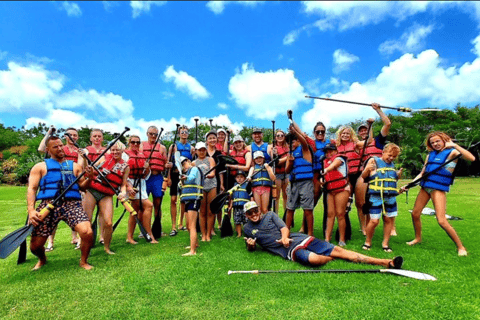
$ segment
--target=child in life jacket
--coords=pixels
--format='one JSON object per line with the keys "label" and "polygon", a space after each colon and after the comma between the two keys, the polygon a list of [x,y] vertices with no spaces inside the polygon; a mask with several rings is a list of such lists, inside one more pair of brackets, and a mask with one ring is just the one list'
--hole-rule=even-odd
{"label": "child in life jacket", "polygon": [[252,200],[251,193],[251,188],[249,183],[246,179],[246,174],[243,170],[238,170],[235,179],[236,182],[234,186],[240,185],[232,194],[229,205],[229,213],[233,208],[233,218],[237,234],[237,238],[242,236],[242,225],[248,222],[247,221],[244,211],[244,204]]}
{"label": "child in life jacket", "polygon": [[180,159],[182,166],[183,173],[180,177],[181,183],[180,182],[181,190],[180,201],[185,204],[186,222],[190,237],[190,246],[185,247],[191,250],[181,256],[191,256],[196,255],[196,251],[198,244],[196,225],[197,217],[203,195],[203,190],[204,180],[203,175],[198,167],[192,166],[192,162],[187,158],[182,155]]}
{"label": "child in life jacket", "polygon": [[268,211],[268,207],[271,189],[273,185],[273,181],[275,180],[275,175],[272,168],[265,162],[265,157],[263,152],[259,150],[254,152],[253,156],[254,160],[254,165],[250,168],[249,173],[249,177],[254,173],[252,172],[259,170],[260,172],[256,174],[252,178],[251,184],[254,198],[260,209],[260,213],[265,213]]}
{"label": "child in life jacket", "polygon": [[361,176],[368,185],[368,195],[370,220],[367,225],[366,230],[366,239],[362,249],[366,250],[370,250],[372,240],[375,230],[379,223],[379,219],[383,216],[384,226],[384,234],[382,247],[385,252],[393,252],[389,245],[389,240],[391,235],[391,231],[394,224],[394,220],[397,215],[397,208],[396,197],[398,194],[397,181],[400,177],[403,169],[395,170],[394,160],[398,157],[401,151],[399,146],[393,143],[388,143],[384,148],[381,157],[374,156],[369,159],[365,168]]}
{"label": "child in life jacket", "polygon": [[329,143],[324,148],[326,157],[323,165],[324,169],[322,175],[327,193],[327,224],[325,234],[325,241],[330,242],[336,216],[338,222],[339,236],[338,246],[343,247],[346,245],[345,240],[345,232],[346,228],[345,213],[346,208],[351,189],[348,178],[348,172],[347,157],[338,154],[335,144]]}

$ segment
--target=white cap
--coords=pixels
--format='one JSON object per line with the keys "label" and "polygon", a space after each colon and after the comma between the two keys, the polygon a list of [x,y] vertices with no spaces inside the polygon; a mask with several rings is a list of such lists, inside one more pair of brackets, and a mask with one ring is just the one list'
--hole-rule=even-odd
{"label": "white cap", "polygon": [[197,142],[195,146],[195,149],[198,150],[204,148],[206,148],[206,146],[204,142]]}
{"label": "white cap", "polygon": [[255,151],[253,155],[254,156],[254,160],[255,159],[259,157],[261,157],[265,158],[263,151],[258,150],[260,151]]}
{"label": "white cap", "polygon": [[236,135],[233,140],[234,143],[238,141],[244,142],[244,140],[240,135]]}
{"label": "white cap", "polygon": [[180,162],[182,165],[184,161],[189,159],[183,156],[180,157],[180,158]]}
{"label": "white cap", "polygon": [[225,129],[221,128],[220,127],[217,131],[217,135],[219,132],[224,132],[222,133],[227,134]]}
{"label": "white cap", "polygon": [[244,211],[245,213],[255,208],[258,208],[258,206],[256,202],[254,201],[250,201],[244,204]]}

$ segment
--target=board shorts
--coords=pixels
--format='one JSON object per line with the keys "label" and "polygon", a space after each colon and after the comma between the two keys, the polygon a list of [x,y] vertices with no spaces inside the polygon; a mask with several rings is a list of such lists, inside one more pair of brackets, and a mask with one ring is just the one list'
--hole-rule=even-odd
{"label": "board shorts", "polygon": [[382,212],[388,217],[394,217],[398,215],[397,210],[397,204],[395,196],[384,196],[382,201],[381,195],[373,194],[369,194],[369,214],[371,219],[381,219]]}
{"label": "board shorts", "polygon": [[[57,226],[60,220],[62,220],[67,223],[72,230],[74,230],[77,224],[91,220],[85,212],[83,208],[81,200],[66,200],[62,205],[54,208],[40,224],[33,229],[32,236],[47,237],[53,233]],[[47,205],[47,201],[43,200],[37,208],[38,213],[42,209]]]}
{"label": "board shorts", "polygon": [[185,202],[185,211],[194,211],[198,212],[200,209],[201,204],[201,200],[190,200]]}
{"label": "board shorts", "polygon": [[275,173],[276,179],[277,180],[281,180],[283,181],[288,180],[288,174],[284,173]]}
{"label": "board shorts", "polygon": [[172,169],[170,177],[171,180],[170,193],[171,196],[177,196],[178,192],[178,184],[180,180],[179,179],[179,173],[176,171],[175,171]]}
{"label": "board shorts", "polygon": [[233,210],[233,216],[234,224],[237,225],[241,225],[247,223],[247,219],[245,215],[244,211],[242,207],[234,207]]}
{"label": "board shorts", "polygon": [[304,265],[311,266],[310,262],[308,260],[310,254],[313,253],[324,256],[329,256],[333,250],[335,246],[332,244],[323,240],[318,239],[313,237],[309,237],[304,242],[293,249],[292,254],[292,260],[300,263]]}
{"label": "board shorts", "polygon": [[252,188],[252,192],[259,195],[262,195],[266,193],[269,193],[271,189],[271,187],[265,186],[257,186]]}
{"label": "board shorts", "polygon": [[287,201],[286,208],[289,210],[295,210],[300,207],[306,210],[314,210],[314,189],[313,180],[303,180],[301,181],[291,181],[287,187]]}
{"label": "board shorts", "polygon": [[93,196],[97,203],[101,201],[104,198],[110,196],[108,195],[107,195],[94,189],[88,189],[87,192],[88,192]]}
{"label": "board shorts", "polygon": [[146,182],[146,188],[147,194],[152,194],[153,198],[159,198],[163,197],[164,193],[162,190],[162,186],[163,184],[164,178],[162,174],[159,174],[155,175],[151,175],[147,181]]}
{"label": "board shorts", "polygon": [[[133,199],[131,197],[131,200],[137,200],[142,199],[143,200],[148,199],[148,196],[146,188],[146,184],[145,179],[141,179],[140,182],[140,183],[137,187],[138,191]],[[134,179],[128,178],[128,182],[133,186],[135,182],[136,179]],[[141,192],[141,199],[140,197],[140,190]]]}

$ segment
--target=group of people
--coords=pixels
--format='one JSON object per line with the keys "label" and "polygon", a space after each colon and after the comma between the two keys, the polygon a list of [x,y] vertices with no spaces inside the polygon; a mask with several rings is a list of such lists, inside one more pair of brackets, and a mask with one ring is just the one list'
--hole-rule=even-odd
{"label": "group of people", "polygon": [[[48,132],[38,149],[50,156],[33,167],[30,174],[27,199],[30,224],[35,226],[31,241],[31,250],[39,259],[34,269],[42,267],[46,261],[45,251],[53,250],[54,233],[59,220],[64,220],[72,229],[72,241],[81,251],[80,267],[90,269],[87,259],[94,240],[91,221],[95,207],[98,207],[100,239],[107,254],[114,254],[110,247],[113,229],[113,195],[124,203],[131,202],[133,208],[129,217],[126,241],[135,245],[134,232],[137,224],[141,225],[142,233],[152,243],[157,243],[159,237],[166,234],[152,232],[152,214],[157,220],[162,218],[162,199],[168,187],[170,195],[171,237],[176,236],[179,230],[189,230],[190,242],[186,256],[195,255],[198,247],[197,224],[203,241],[210,241],[215,234],[215,221],[220,225],[222,210],[212,211],[210,204],[220,193],[229,192],[228,213],[233,219],[237,236],[241,238],[243,229],[248,250],[252,250],[257,242],[265,249],[289,259],[311,265],[321,265],[335,258],[381,265],[387,267],[401,267],[401,260],[376,259],[343,249],[352,234],[349,216],[350,206],[355,203],[361,230],[366,238],[361,249],[370,250],[374,231],[382,217],[384,224],[383,250],[390,253],[389,237],[395,234],[396,196],[406,190],[396,185],[403,169],[396,170],[394,162],[402,150],[395,144],[386,142],[391,123],[378,104],[373,103],[372,107],[382,119],[383,127],[375,137],[372,131],[373,118],[355,131],[349,126],[340,127],[334,140],[326,140],[326,126],[319,121],[313,129],[314,139],[305,134],[293,120],[288,131],[276,130],[273,144],[264,142],[261,128],[253,128],[251,145],[247,145],[241,136],[231,137],[232,131],[222,129],[207,132],[204,142],[189,143],[187,126],[178,126],[174,143],[167,149],[158,139],[159,131],[154,125],[147,129],[145,142],[137,135],[129,136],[127,146],[118,141],[105,152],[102,130],[94,129],[90,134],[91,145],[81,150],[77,146],[78,132],[73,128],[66,129],[65,146],[60,138]],[[475,161],[474,156],[441,132],[433,132],[426,137],[426,146],[429,152],[422,171],[417,178],[424,177],[412,214],[415,236],[408,244],[413,245],[422,242],[420,214],[427,203],[432,198],[438,222],[456,244],[460,256],[468,254],[460,239],[445,217],[446,195],[453,180],[453,170],[457,161],[449,161],[460,155],[466,160]],[[323,194],[324,211],[323,230],[324,241],[313,237],[314,225],[314,209]],[[45,219],[41,220],[38,212],[83,173],[83,177],[66,192],[61,205],[57,205]],[[291,233],[295,210],[302,207],[304,214],[300,233]],[[338,224],[338,246],[331,245],[335,220]],[[285,210],[283,220],[277,215],[281,196]],[[180,216],[177,222],[177,203],[179,199]],[[42,201],[35,209],[36,200]]]}

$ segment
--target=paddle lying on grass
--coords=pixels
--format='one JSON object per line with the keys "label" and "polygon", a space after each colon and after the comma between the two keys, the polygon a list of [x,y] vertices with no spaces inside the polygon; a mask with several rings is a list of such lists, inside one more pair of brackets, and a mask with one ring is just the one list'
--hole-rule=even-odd
{"label": "paddle lying on grass", "polygon": [[429,274],[406,270],[398,269],[383,269],[361,270],[332,270],[315,269],[311,270],[261,270],[239,271],[228,271],[227,275],[236,274],[257,274],[280,273],[388,273],[402,276],[419,280],[425,280],[436,281],[437,279]]}
{"label": "paddle lying on grass", "polygon": [[[23,241],[33,232],[34,226],[30,224],[23,227],[11,233],[5,237],[0,241],[0,258],[4,259],[10,255],[14,250],[20,246]],[[44,220],[47,215],[54,209],[57,203],[62,200],[64,196],[84,175],[86,171],[83,171],[72,183],[61,192],[59,196],[55,198],[52,202],[47,204],[38,214],[40,220]],[[125,126],[125,129],[118,137],[111,141],[107,147],[102,153],[92,164],[94,165],[97,161],[101,159],[106,152],[130,129]]]}

